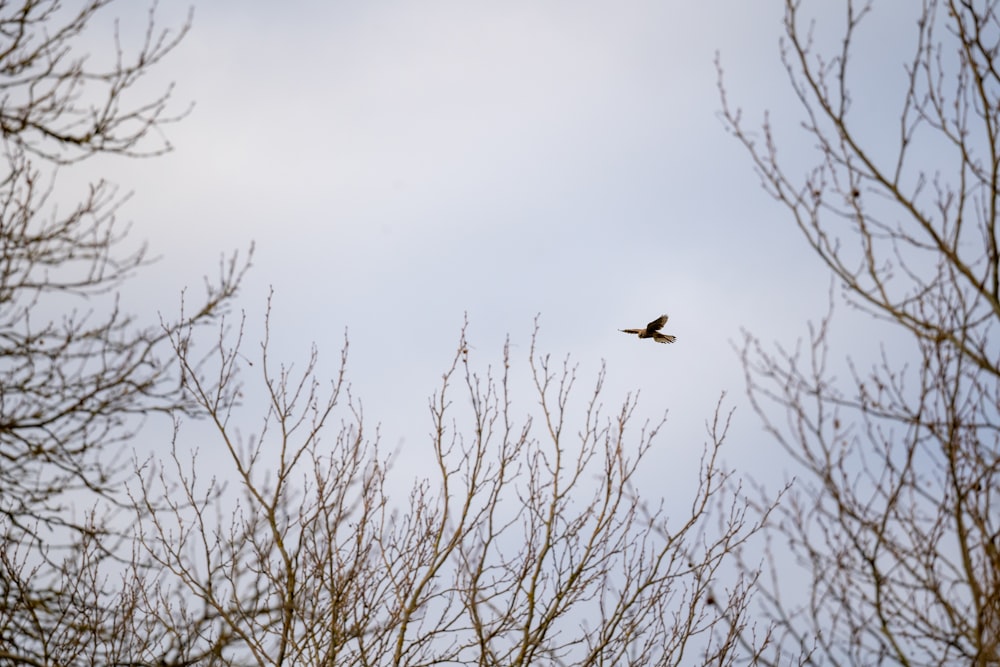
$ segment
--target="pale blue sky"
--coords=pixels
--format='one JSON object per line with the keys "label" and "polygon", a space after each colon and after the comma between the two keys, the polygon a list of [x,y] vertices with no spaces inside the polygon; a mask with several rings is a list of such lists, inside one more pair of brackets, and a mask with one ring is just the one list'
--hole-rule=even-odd
{"label": "pale blue sky", "polygon": [[[302,359],[314,341],[332,371],[346,326],[351,338],[350,379],[388,445],[420,448],[430,427],[425,403],[451,356],[466,311],[475,364],[497,363],[505,334],[511,335],[517,362],[524,362],[534,316],[541,313],[541,348],[559,358],[569,352],[580,365],[583,391],[604,358],[610,369],[605,401],[611,412],[629,390],[641,389],[641,415],[671,414],[649,468],[652,480],[692,477],[708,419],[722,390],[738,411],[727,461],[750,468],[769,457],[758,422],[745,403],[742,369],[730,343],[744,326],[766,340],[792,341],[806,332],[804,320],[824,314],[828,281],[787,214],[761,190],[746,153],[721,127],[713,56],[721,51],[732,99],[756,119],[768,108],[792,122],[790,91],[777,53],[783,3],[709,0],[702,2],[420,2],[204,2],[196,5],[193,30],[152,81],[175,80],[178,106],[195,101],[190,117],[166,131],[176,150],[164,159],[122,163],[94,162],[90,168],[136,192],[123,214],[164,259],[145,273],[135,299],[153,311],[173,312],[180,289],[215,271],[219,253],[257,243],[256,263],[239,301],[249,315],[252,351],[269,287],[275,288],[275,354],[289,361]],[[665,312],[679,341],[670,347],[628,337],[616,329],[641,325]],[[890,6],[878,21],[896,22]],[[163,21],[182,14],[161,7]]]}

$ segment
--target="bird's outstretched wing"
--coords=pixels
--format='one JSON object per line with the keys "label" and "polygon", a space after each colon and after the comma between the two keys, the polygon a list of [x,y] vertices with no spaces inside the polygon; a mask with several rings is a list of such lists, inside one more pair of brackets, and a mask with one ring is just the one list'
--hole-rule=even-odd
{"label": "bird's outstretched wing", "polygon": [[652,332],[658,331],[663,328],[668,320],[668,315],[661,315],[659,318],[651,322],[647,326],[647,331]]}
{"label": "bird's outstretched wing", "polygon": [[642,329],[622,329],[624,330],[619,330],[619,331],[630,334],[639,334],[644,332],[644,330]]}
{"label": "bird's outstretched wing", "polygon": [[676,341],[676,336],[672,335],[668,335],[659,333],[654,333],[653,337],[656,342],[663,343],[672,343]]}

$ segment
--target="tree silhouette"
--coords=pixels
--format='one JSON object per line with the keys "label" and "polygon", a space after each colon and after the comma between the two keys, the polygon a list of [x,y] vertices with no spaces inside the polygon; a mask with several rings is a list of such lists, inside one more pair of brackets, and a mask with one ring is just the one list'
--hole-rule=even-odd
{"label": "tree silhouette", "polygon": [[[247,370],[241,339],[221,337],[213,365],[188,364],[184,337],[173,338],[193,399],[210,415],[241,493],[232,511],[220,510],[222,466],[209,475],[186,453],[180,436],[168,461],[151,460],[137,470],[142,570],[159,572],[155,596],[143,599],[140,617],[155,619],[157,649],[169,664],[350,664],[623,665],[748,664],[767,639],[766,631],[743,647],[739,634],[753,631],[747,615],[752,575],[721,584],[725,563],[760,527],[760,520],[747,522],[745,499],[722,492],[732,477],[717,462],[729,421],[717,412],[698,473],[697,491],[683,513],[645,504],[631,484],[664,420],[635,425],[636,399],[630,396],[610,415],[602,411],[603,368],[590,392],[577,398],[577,367],[537,352],[537,327],[526,363],[540,410],[521,414],[512,407],[517,362],[506,345],[498,367],[477,371],[463,330],[451,363],[429,404],[431,433],[427,449],[435,474],[414,481],[400,503],[400,482],[345,381],[346,340],[339,374],[328,384],[317,379],[315,349],[300,372],[272,361],[268,336],[252,368],[258,380],[238,379]],[[250,395],[258,382],[269,405],[250,437],[236,398]]]}
{"label": "tree silhouette", "polygon": [[59,171],[99,154],[154,155],[170,149],[156,130],[177,117],[169,115],[170,90],[151,100],[132,100],[135,83],[173,50],[188,29],[158,31],[151,12],[142,47],[128,55],[116,39],[111,67],[98,69],[79,48],[86,29],[110,2],[93,0],[69,9],[51,1],[0,4],[0,129],[5,170],[0,178],[0,534],[0,662],[7,664],[78,664],[114,652],[96,645],[119,642],[113,608],[107,606],[110,583],[103,565],[123,556],[120,547],[130,534],[114,517],[123,507],[122,480],[132,470],[126,455],[144,415],[152,411],[185,412],[198,408],[178,388],[177,365],[168,353],[170,336],[214,321],[234,295],[245,267],[234,257],[223,262],[221,275],[193,311],[152,326],[143,326],[121,306],[115,291],[149,261],[145,246],[129,249],[125,242],[130,230],[116,219],[123,199],[107,181],[93,182],[75,205],[60,205]]}
{"label": "tree silhouette", "polygon": [[[927,1],[913,7],[914,22],[895,22],[913,30],[913,52],[902,56],[898,71],[905,85],[895,104],[858,98],[854,90],[870,64],[857,61],[867,22],[884,7],[870,1],[841,4],[843,32],[828,52],[814,36],[808,2],[787,0],[781,56],[802,111],[805,144],[815,147],[815,165],[800,176],[779,155],[782,131],[766,118],[759,132],[747,126],[739,110],[727,99],[720,75],[724,122],[750,154],[766,190],[786,206],[803,236],[830,271],[848,304],[891,326],[909,346],[882,347],[881,361],[866,369],[850,363],[850,382],[834,377],[830,359],[835,310],[811,330],[805,346],[773,351],[748,334],[742,351],[750,395],[773,436],[800,467],[802,481],[772,524],[771,576],[761,576],[758,592],[767,616],[777,625],[767,661],[783,665],[793,655],[803,664],[987,665],[1000,663],[1000,354],[996,334],[1000,318],[997,209],[1000,165],[1000,79],[995,65],[1000,36],[996,2]],[[789,550],[811,587],[801,596],[781,583],[799,581],[777,549]],[[888,120],[871,131],[872,109],[891,109]],[[775,417],[774,405],[784,409],[784,421]]]}

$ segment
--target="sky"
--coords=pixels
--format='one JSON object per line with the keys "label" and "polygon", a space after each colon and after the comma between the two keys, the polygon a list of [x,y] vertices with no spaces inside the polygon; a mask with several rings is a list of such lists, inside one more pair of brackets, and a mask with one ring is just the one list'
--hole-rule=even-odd
{"label": "sky", "polygon": [[[774,471],[774,453],[745,397],[743,371],[733,346],[747,329],[762,340],[790,344],[807,333],[806,321],[824,315],[830,280],[784,210],[763,191],[746,152],[723,128],[714,58],[721,55],[729,97],[752,121],[769,109],[792,137],[786,144],[793,159],[812,148],[792,134],[798,114],[778,55],[783,2],[731,0],[692,2],[298,2],[196,2],[191,33],[144,84],[154,89],[173,80],[176,108],[195,105],[183,121],[164,129],[174,152],[151,160],[94,160],[78,168],[80,177],[107,177],[134,195],[121,213],[160,258],[125,293],[137,311],[175,313],[180,291],[214,273],[221,254],[255,245],[254,263],[237,304],[246,312],[249,349],[256,349],[268,292],[273,289],[272,357],[300,365],[314,343],[332,375],[346,329],[350,340],[349,380],[387,444],[418,460],[430,428],[426,402],[454,354],[464,317],[476,367],[499,363],[505,336],[523,373],[536,315],[541,326],[539,349],[579,363],[582,400],[604,361],[608,375],[604,402],[611,414],[629,391],[640,391],[639,421],[668,412],[668,422],[644,470],[653,495],[693,477],[716,402],[736,409],[733,434],[723,458],[740,472]],[[666,330],[679,338],[673,346],[638,340],[617,330],[642,325],[663,313],[671,315]],[[182,23],[187,5],[163,3],[156,16],[163,27]],[[127,27],[143,16],[127,6],[112,6]],[[872,23],[895,21],[892,1]]]}

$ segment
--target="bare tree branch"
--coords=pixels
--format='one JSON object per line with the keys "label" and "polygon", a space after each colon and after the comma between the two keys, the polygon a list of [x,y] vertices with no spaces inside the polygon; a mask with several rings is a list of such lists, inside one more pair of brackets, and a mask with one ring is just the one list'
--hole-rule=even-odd
{"label": "bare tree branch", "polygon": [[[724,122],[751,155],[766,190],[787,207],[801,232],[843,289],[845,300],[906,333],[911,347],[882,347],[880,360],[868,371],[850,361],[851,382],[837,382],[829,363],[833,310],[795,350],[769,349],[747,333],[742,350],[750,396],[772,435],[806,473],[802,483],[777,513],[774,529],[812,587],[802,596],[780,584],[791,575],[777,545],[767,553],[773,569],[759,589],[766,615],[777,624],[770,664],[784,664],[778,649],[807,656],[806,664],[995,665],[1000,659],[1000,516],[996,511],[1000,481],[1000,354],[994,333],[1000,321],[997,242],[1000,88],[995,62],[1000,42],[997,2],[925,1],[915,7],[913,53],[899,65],[906,92],[894,103],[877,100],[880,109],[899,116],[894,146],[870,141],[872,115],[859,113],[852,92],[861,63],[856,62],[866,20],[883,8],[875,2],[847,2],[839,47],[828,52],[815,43],[805,0],[787,0],[782,58],[805,119],[802,128],[816,151],[816,166],[799,178],[779,159],[777,129],[766,118],[759,134],[748,129],[739,110],[727,100],[719,66]],[[784,410],[785,422],[776,421],[772,405]],[[887,122],[881,136],[893,136]]]}

